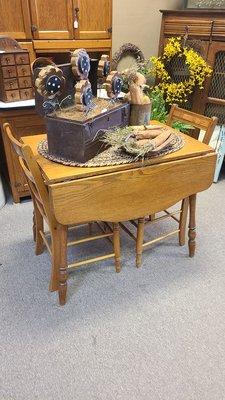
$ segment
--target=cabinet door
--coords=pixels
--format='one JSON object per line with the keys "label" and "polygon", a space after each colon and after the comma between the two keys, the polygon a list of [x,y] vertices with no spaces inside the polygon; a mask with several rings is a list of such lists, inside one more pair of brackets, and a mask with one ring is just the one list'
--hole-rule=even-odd
{"label": "cabinet door", "polygon": [[[107,39],[111,37],[112,21],[112,0],[73,0],[74,24],[74,31],[75,39]],[[78,26],[76,29],[76,22],[78,22]]]}
{"label": "cabinet door", "polygon": [[15,39],[26,39],[31,38],[31,24],[29,12],[29,5],[28,0],[0,0],[0,35],[9,36]]}
{"label": "cabinet door", "polygon": [[32,30],[34,39],[73,39],[73,19],[72,0],[30,0],[30,7],[32,23]]}
{"label": "cabinet door", "polygon": [[208,59],[208,63],[213,67],[213,72],[211,76],[207,79],[202,96],[199,102],[201,106],[197,111],[209,117],[216,116],[219,120],[219,124],[225,124],[225,42],[213,42],[209,48]]}

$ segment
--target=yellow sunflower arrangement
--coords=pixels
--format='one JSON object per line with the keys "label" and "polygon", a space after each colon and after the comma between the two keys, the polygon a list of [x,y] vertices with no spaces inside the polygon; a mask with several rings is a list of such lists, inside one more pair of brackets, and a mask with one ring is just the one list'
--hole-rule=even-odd
{"label": "yellow sunflower arrangement", "polygon": [[[212,69],[200,55],[194,50],[185,46],[182,46],[182,37],[174,37],[169,39],[164,49],[163,55],[160,57],[150,57],[150,61],[152,62],[152,69],[151,71],[155,77],[160,79],[159,88],[162,92],[165,99],[166,103],[171,104],[175,103],[180,104],[188,101],[188,97],[194,90],[196,86],[202,89],[206,77],[210,76]],[[188,69],[188,75],[182,82],[174,82],[167,69],[168,65],[174,57],[181,57]]]}

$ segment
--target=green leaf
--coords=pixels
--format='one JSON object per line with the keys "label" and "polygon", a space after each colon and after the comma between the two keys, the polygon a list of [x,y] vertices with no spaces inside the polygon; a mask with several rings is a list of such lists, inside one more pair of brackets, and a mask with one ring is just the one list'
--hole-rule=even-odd
{"label": "green leaf", "polygon": [[172,125],[172,128],[179,130],[179,131],[185,133],[189,133],[187,132],[191,129],[196,129],[193,126],[187,123],[180,121],[174,121]]}

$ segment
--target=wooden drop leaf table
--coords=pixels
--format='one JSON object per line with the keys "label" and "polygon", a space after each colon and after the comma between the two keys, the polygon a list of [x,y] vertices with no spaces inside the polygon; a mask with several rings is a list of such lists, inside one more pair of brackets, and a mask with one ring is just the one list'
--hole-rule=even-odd
{"label": "wooden drop leaf table", "polygon": [[176,152],[142,162],[104,167],[75,167],[67,166],[47,160],[37,152],[37,146],[40,141],[46,138],[46,135],[39,135],[22,137],[22,142],[29,145],[32,149],[43,174],[45,182],[49,189],[50,202],[57,221],[63,225],[67,225],[98,220],[113,222],[120,222],[139,218],[145,215],[151,215],[168,208],[184,198],[189,198],[190,211],[189,224],[189,251],[195,251],[195,216],[196,194],[210,187],[213,181],[216,159],[216,155],[213,149],[191,137],[183,134],[185,142],[184,147]]}

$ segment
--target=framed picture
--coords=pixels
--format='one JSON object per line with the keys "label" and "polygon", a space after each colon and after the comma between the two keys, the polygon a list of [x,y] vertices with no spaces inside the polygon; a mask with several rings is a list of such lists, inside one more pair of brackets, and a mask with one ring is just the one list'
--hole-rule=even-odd
{"label": "framed picture", "polygon": [[200,9],[225,9],[225,0],[185,0],[185,4],[184,2],[185,8]]}

